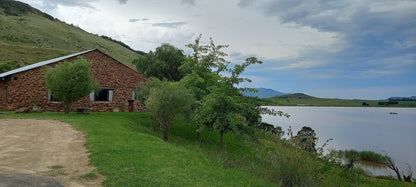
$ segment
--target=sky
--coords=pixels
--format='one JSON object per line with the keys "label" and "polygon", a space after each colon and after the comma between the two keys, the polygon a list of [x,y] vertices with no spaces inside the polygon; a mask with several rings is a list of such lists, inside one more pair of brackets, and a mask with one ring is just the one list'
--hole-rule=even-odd
{"label": "sky", "polygon": [[259,88],[268,88],[287,93],[305,93],[317,97],[355,99],[384,99],[394,96],[416,96],[416,0],[302,0],[145,0],[20,0],[67,23],[75,25],[91,33],[109,36],[125,43],[134,49],[146,52],[152,50],[164,43],[169,43],[183,50],[188,55],[192,51],[184,45],[194,42],[195,38],[202,34],[202,42],[208,42],[211,36],[215,44],[229,44],[228,48],[223,50],[229,54],[227,60],[233,63],[242,63],[248,57],[255,56],[264,63],[248,67],[242,76],[251,79],[252,83],[244,83],[240,86]]}

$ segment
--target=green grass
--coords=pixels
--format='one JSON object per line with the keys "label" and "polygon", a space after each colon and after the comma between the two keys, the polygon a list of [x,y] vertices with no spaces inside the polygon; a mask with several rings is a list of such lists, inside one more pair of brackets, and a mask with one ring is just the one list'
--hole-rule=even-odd
{"label": "green grass", "polygon": [[306,95],[302,94],[292,94],[285,96],[279,96],[272,98],[268,104],[272,105],[281,106],[329,106],[352,107],[362,107],[364,103],[370,104],[366,107],[416,107],[416,101],[401,101],[397,104],[383,105],[379,105],[379,101],[384,102],[388,100],[363,100],[353,99],[355,100],[347,99],[339,99],[319,98]]}
{"label": "green grass", "polygon": [[90,172],[76,176],[73,178],[80,180],[93,180],[97,178],[98,177],[97,172],[97,170],[93,169],[95,170],[93,170]]}
{"label": "green grass", "polygon": [[66,175],[67,173],[65,171],[64,166],[60,165],[58,165],[48,166],[49,170],[42,173],[47,176],[56,177],[62,175]]}
{"label": "green grass", "polygon": [[87,133],[87,146],[91,152],[90,157],[93,165],[98,166],[98,172],[106,176],[106,180],[104,184],[110,186],[272,186],[277,185],[266,179],[258,177],[232,168],[225,168],[220,161],[211,159],[204,150],[186,143],[182,145],[177,142],[185,141],[180,138],[172,136],[172,142],[165,142],[154,134],[147,134],[141,132],[148,132],[151,128],[148,113],[93,113],[89,115],[80,115],[73,113],[66,115],[59,113],[23,114],[7,113],[9,114],[2,114],[0,117],[19,118],[31,118],[56,119],[70,123],[76,128]]}
{"label": "green grass", "polygon": [[70,54],[76,53],[77,51],[54,49],[49,49],[33,47],[29,46],[13,45],[4,43],[0,41],[0,48],[3,50],[0,50],[0,66],[2,62],[14,61],[14,63],[19,65],[20,67],[28,65],[33,63],[51,59],[58,57],[63,56]]}
{"label": "green grass", "polygon": [[[92,113],[88,115],[81,115],[73,113],[66,115],[62,113],[40,113],[18,114],[11,112],[0,114],[0,118],[28,118],[57,119],[72,124],[75,128],[87,133],[87,146],[91,153],[90,157],[92,164],[96,166],[99,173],[107,177],[103,185],[110,186],[280,186],[349,186],[353,185],[374,186],[415,186],[414,184],[401,182],[388,178],[380,178],[368,177],[360,170],[350,171],[339,165],[332,163],[289,145],[286,141],[279,140],[266,133],[258,132],[257,136],[261,137],[258,142],[248,141],[244,138],[238,138],[232,134],[227,134],[224,138],[224,155],[220,157],[218,151],[218,133],[210,132],[202,132],[200,141],[196,140],[195,126],[191,125],[180,117],[175,120],[171,130],[169,142],[161,141],[160,132],[153,132],[150,122],[148,113]],[[356,177],[361,172],[359,179]]]}

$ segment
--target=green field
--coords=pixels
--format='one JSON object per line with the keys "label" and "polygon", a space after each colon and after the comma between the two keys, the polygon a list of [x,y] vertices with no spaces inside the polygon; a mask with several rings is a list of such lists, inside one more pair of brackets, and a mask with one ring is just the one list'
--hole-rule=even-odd
{"label": "green field", "polygon": [[11,112],[0,114],[0,118],[26,118],[57,119],[72,124],[75,128],[87,133],[87,147],[91,153],[90,157],[92,164],[98,167],[98,172],[106,177],[105,186],[281,186],[350,186],[359,184],[363,186],[416,186],[410,183],[399,182],[395,180],[375,178],[366,176],[358,170],[349,171],[343,167],[315,157],[309,153],[294,148],[266,133],[258,132],[258,141],[250,141],[245,138],[238,138],[231,134],[227,134],[224,139],[225,144],[223,157],[219,156],[218,149],[218,134],[210,132],[202,132],[200,140],[196,140],[195,126],[188,123],[180,117],[174,121],[169,142],[161,141],[160,132],[153,132],[151,126],[148,113],[92,113],[88,115],[53,113],[49,112],[41,113],[19,114]]}
{"label": "green field", "polygon": [[[416,101],[398,101],[398,104],[384,104],[380,105],[379,102],[389,102],[386,100],[360,100],[356,99],[352,100],[348,99],[338,99],[318,98],[303,94],[292,94],[288,95],[279,96],[269,99],[271,101],[267,102],[271,105],[282,106],[329,106],[352,107],[407,107],[416,107]],[[363,103],[369,104],[364,106]]]}

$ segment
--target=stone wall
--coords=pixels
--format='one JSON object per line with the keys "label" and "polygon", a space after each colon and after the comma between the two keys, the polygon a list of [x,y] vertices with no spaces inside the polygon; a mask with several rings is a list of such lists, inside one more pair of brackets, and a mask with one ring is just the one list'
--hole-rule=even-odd
{"label": "stone wall", "polygon": [[[133,91],[137,86],[139,82],[145,82],[147,78],[130,68],[98,50],[93,50],[93,51],[80,55],[92,63],[91,68],[91,72],[96,80],[99,82],[102,88],[109,88],[114,89],[114,98],[112,102],[94,101],[90,101],[89,96],[82,98],[73,105],[73,110],[78,107],[89,107],[91,111],[103,112],[104,111],[128,111],[128,100],[133,99]],[[35,99],[39,101],[43,111],[63,111],[63,105],[59,102],[52,102],[48,101],[48,92],[45,83],[45,78],[44,74],[46,67],[45,66],[18,73],[5,77],[4,80],[0,80],[0,107],[4,109],[11,109],[19,105],[31,108],[32,106],[32,99]],[[143,111],[144,107],[136,101],[134,101],[133,111]],[[79,56],[65,59],[70,62],[76,60]],[[62,61],[47,65],[48,67],[52,67],[63,61]]]}

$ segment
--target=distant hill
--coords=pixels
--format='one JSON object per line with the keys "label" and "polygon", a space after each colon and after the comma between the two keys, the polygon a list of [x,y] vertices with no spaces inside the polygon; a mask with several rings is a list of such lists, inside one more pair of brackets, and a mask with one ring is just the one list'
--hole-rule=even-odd
{"label": "distant hill", "polygon": [[19,67],[46,60],[90,49],[97,48],[125,64],[131,66],[131,61],[139,55],[144,53],[140,51],[133,50],[127,45],[121,42],[106,36],[100,36],[86,32],[80,28],[73,25],[69,25],[24,3],[11,0],[0,0],[0,73],[6,71]]}
{"label": "distant hill", "polygon": [[277,96],[272,98],[272,101],[267,105],[282,106],[325,106],[360,107],[416,107],[416,100],[403,100],[392,102],[394,101],[382,100],[368,100],[352,99],[354,100],[348,99],[337,99],[321,98],[315,97],[301,93],[293,93],[295,94],[290,94]]}
{"label": "distant hill", "polygon": [[290,94],[280,95],[272,98],[275,99],[312,99],[316,97],[311,96],[301,93],[293,93],[295,94]]}
{"label": "distant hill", "polygon": [[281,95],[284,95],[288,93],[286,93],[280,92],[272,89],[262,88],[255,88],[259,91],[257,93],[253,92],[245,92],[243,93],[245,96],[256,97],[256,96],[260,98],[269,98]]}

